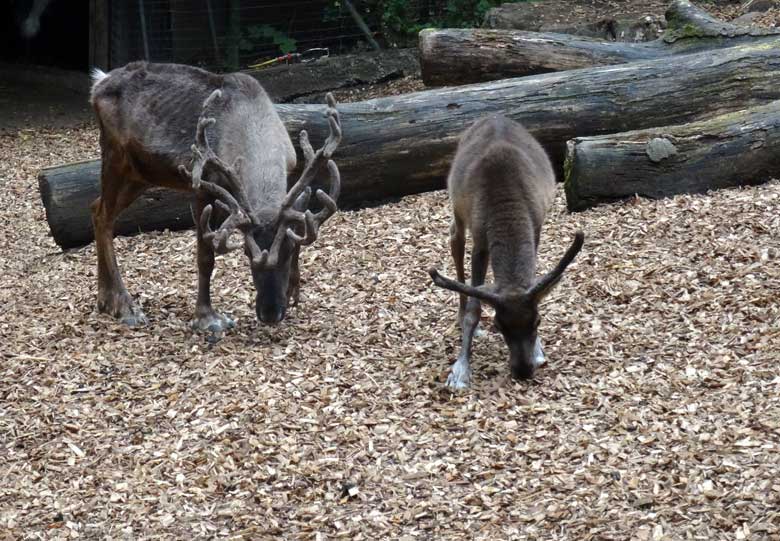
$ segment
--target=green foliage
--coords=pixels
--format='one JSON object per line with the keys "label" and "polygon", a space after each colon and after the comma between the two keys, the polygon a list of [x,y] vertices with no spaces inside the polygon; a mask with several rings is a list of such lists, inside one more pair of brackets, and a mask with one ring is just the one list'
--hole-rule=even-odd
{"label": "green foliage", "polygon": [[[421,29],[430,27],[453,28],[480,27],[488,10],[501,4],[527,0],[352,0],[353,4],[372,28],[379,28],[388,45],[395,46],[406,46],[414,44]],[[324,17],[325,21],[332,21],[344,16],[345,10],[340,0],[332,0],[325,10]]]}
{"label": "green foliage", "polygon": [[412,6],[408,0],[386,0],[377,2],[381,19],[381,29],[386,36],[392,36],[397,40],[403,41],[406,38],[414,36],[425,26],[419,22],[417,10]]}
{"label": "green foliage", "polygon": [[271,42],[278,47],[280,51],[284,54],[296,51],[297,47],[297,41],[286,34],[269,25],[265,24],[245,27],[242,31],[242,35],[239,46],[242,51],[250,52],[254,50],[258,44]]}
{"label": "green foliage", "polygon": [[442,24],[436,26],[453,28],[472,27],[479,27],[482,23],[484,17],[488,10],[499,5],[506,2],[499,0],[449,0],[446,4],[445,11],[445,16]]}

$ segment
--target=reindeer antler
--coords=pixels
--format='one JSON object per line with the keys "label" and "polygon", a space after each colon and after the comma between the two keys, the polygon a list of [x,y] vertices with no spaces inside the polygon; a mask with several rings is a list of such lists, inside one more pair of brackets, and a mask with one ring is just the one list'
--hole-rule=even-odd
{"label": "reindeer antler", "polygon": [[[305,166],[298,180],[288,192],[281,205],[278,228],[270,249],[261,251],[253,239],[247,238],[247,245],[252,255],[252,265],[264,269],[270,269],[277,265],[282,242],[287,237],[296,244],[307,245],[311,244],[317,239],[319,226],[337,211],[337,202],[340,191],[340,174],[335,162],[330,159],[333,153],[341,142],[342,134],[340,118],[333,95],[329,92],[326,98],[328,106],[326,113],[330,129],[329,135],[322,147],[315,152],[310,143],[307,132],[303,130],[300,134],[300,143],[305,159]],[[327,166],[331,180],[330,193],[317,189],[316,196],[324,208],[315,214],[308,210],[304,213],[294,209],[295,202],[302,196],[308,201],[311,191],[310,185],[323,166]],[[303,236],[298,235],[288,226],[291,222],[303,223],[305,230]]]}
{"label": "reindeer antler", "polygon": [[[182,165],[178,166],[181,174],[191,179],[193,189],[208,193],[214,197],[217,206],[229,213],[229,217],[225,219],[216,232],[212,230],[209,223],[213,209],[212,205],[207,205],[203,210],[199,223],[204,239],[211,242],[216,253],[223,254],[241,247],[241,243],[232,245],[229,241],[231,233],[240,226],[251,223],[247,196],[238,178],[239,159],[230,167],[218,157],[211,149],[205,129],[217,122],[214,118],[206,117],[207,110],[215,100],[222,97],[221,90],[217,89],[204,101],[202,114],[199,119],[196,131],[195,142],[191,147],[194,159],[191,172]],[[221,176],[228,185],[229,190],[217,184],[203,180],[203,171],[209,166],[213,167]]]}

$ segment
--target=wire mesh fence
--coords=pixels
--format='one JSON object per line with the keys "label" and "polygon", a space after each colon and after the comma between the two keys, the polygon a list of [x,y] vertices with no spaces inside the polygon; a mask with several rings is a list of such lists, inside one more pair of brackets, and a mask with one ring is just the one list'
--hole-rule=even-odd
{"label": "wire mesh fence", "polygon": [[[287,1],[277,0],[141,0],[135,1],[111,0],[111,65],[117,66],[136,59],[185,63],[202,66],[216,71],[241,69],[284,54],[316,48],[326,48],[334,54],[365,48],[368,38],[341,3],[332,1],[300,0]],[[367,21],[369,33],[373,36],[378,30],[378,25],[369,17]]]}
{"label": "wire mesh fence", "polygon": [[217,71],[243,69],[285,54],[325,48],[333,55],[369,49],[373,46],[407,46],[415,44],[417,31],[428,24],[457,16],[460,9],[474,11],[472,4],[493,4],[483,0],[150,0],[110,0],[111,67],[116,67],[132,60],[145,59],[150,61],[186,63]]}

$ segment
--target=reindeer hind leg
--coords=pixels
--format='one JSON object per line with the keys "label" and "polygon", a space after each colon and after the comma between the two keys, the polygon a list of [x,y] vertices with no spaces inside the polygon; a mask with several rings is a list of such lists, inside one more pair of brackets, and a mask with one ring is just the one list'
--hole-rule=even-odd
{"label": "reindeer hind leg", "polygon": [[[453,216],[450,227],[450,244],[451,252],[454,262],[458,281],[465,284],[464,258],[465,252],[465,231],[464,224],[455,216]],[[467,300],[466,294],[459,293],[459,305],[458,324],[462,326]]]}
{"label": "reindeer hind leg", "polygon": [[101,195],[91,205],[98,263],[98,311],[111,315],[124,324],[131,326],[144,324],[148,321],[143,313],[133,301],[126,289],[117,264],[113,241],[115,223],[117,216],[139,196],[147,188],[143,184],[129,181],[120,182],[118,177],[109,178],[104,170]]}

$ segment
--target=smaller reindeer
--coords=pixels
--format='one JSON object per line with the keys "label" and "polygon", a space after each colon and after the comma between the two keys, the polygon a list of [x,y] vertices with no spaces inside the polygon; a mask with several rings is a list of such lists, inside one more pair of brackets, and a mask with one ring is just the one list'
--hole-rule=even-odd
{"label": "smaller reindeer", "polygon": [[[495,326],[502,334],[510,350],[510,366],[513,378],[531,378],[536,368],[545,362],[537,330],[540,321],[538,307],[541,300],[551,291],[583,245],[584,233],[577,232],[573,243],[556,267],[541,278],[536,279],[536,261],[541,228],[555,191],[555,176],[548,155],[534,137],[515,121],[499,116],[480,119],[462,135],[447,182],[453,215],[450,230],[450,243],[458,281],[441,276],[434,267],[428,271],[436,285],[460,293],[459,319],[462,330],[462,348],[447,380],[447,386],[454,388],[469,387],[471,374],[470,359],[472,340],[480,318],[482,300],[496,309]],[[465,283],[464,269],[465,231],[470,229],[473,243],[471,285]],[[495,284],[484,285],[489,260],[492,264]]]}

